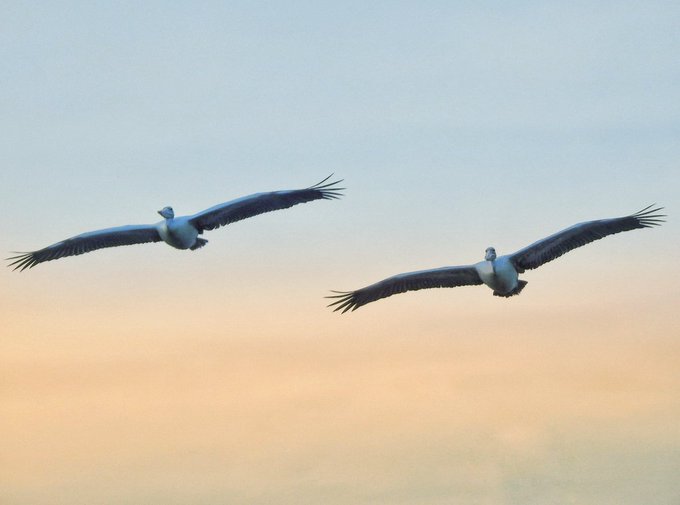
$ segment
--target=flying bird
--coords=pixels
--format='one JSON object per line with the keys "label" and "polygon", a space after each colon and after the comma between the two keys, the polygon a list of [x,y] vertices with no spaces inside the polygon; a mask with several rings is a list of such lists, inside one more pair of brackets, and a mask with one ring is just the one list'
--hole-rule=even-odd
{"label": "flying bird", "polygon": [[660,225],[666,216],[658,213],[664,208],[651,205],[631,215],[623,217],[590,221],[577,224],[540,240],[512,254],[497,257],[496,250],[492,247],[486,248],[484,260],[472,265],[446,267],[399,274],[358,290],[347,292],[336,291],[326,298],[336,299],[328,306],[344,313],[380,299],[404,292],[430,288],[453,287],[484,284],[493,290],[493,295],[501,297],[509,297],[519,294],[528,282],[518,279],[518,275],[529,269],[534,269],[574,249],[616,233]]}
{"label": "flying bird", "polygon": [[103,229],[85,233],[72,237],[36,251],[21,253],[8,259],[10,267],[22,271],[43,262],[86,253],[103,248],[163,241],[174,248],[195,250],[205,245],[208,241],[199,237],[206,230],[211,230],[264,213],[288,208],[298,204],[321,199],[329,200],[339,198],[345,188],[337,187],[342,180],[328,182],[332,175],[307,189],[289,190],[257,193],[214,206],[193,215],[176,217],[172,207],[167,206],[157,212],[165,219],[155,224],[132,225]]}

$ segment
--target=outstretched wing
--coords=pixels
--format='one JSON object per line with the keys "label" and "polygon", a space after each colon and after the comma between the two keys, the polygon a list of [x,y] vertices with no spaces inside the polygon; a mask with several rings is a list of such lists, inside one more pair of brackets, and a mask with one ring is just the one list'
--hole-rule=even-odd
{"label": "outstretched wing", "polygon": [[399,274],[358,290],[349,292],[333,292],[337,294],[326,297],[337,300],[327,305],[331,307],[335,306],[334,311],[340,311],[344,313],[350,310],[354,310],[368,303],[400,293],[430,288],[453,287],[469,285],[478,285],[483,283],[473,265],[448,267]]}
{"label": "outstretched wing", "polygon": [[533,269],[553,260],[574,249],[613,234],[636,229],[660,225],[664,220],[665,215],[658,213],[664,208],[651,205],[631,215],[623,217],[590,221],[577,224],[538,241],[510,255],[510,260],[520,273],[527,269]]}
{"label": "outstretched wing", "polygon": [[322,181],[306,189],[277,191],[254,194],[217,205],[189,217],[189,222],[200,231],[214,229],[238,221],[264,213],[288,208],[298,204],[320,199],[336,199],[342,196],[342,188],[337,186],[342,180],[327,182],[332,175]]}
{"label": "outstretched wing", "polygon": [[27,268],[31,268],[40,263],[70,256],[82,254],[103,248],[152,242],[157,242],[162,240],[156,229],[153,225],[131,225],[99,230],[78,235],[36,251],[24,253],[8,258],[10,267],[14,266],[14,270],[18,269],[22,271]]}

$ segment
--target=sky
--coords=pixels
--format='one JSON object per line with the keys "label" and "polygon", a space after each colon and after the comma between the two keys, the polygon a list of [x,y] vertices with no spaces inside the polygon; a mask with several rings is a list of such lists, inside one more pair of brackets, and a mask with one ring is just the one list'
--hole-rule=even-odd
{"label": "sky", "polygon": [[[207,234],[208,246],[192,253],[157,244],[109,249],[40,265],[22,273],[3,269],[0,291],[0,500],[5,505],[74,504],[451,504],[507,505],[558,504],[667,505],[680,503],[680,266],[673,256],[680,246],[677,204],[680,187],[680,3],[653,0],[644,2],[379,2],[3,2],[0,23],[0,162],[0,245],[4,252],[34,250],[88,230],[158,221],[156,210],[170,204],[180,216],[254,192],[308,187],[332,173],[347,187],[342,200],[314,202],[243,221]],[[529,283],[520,296],[502,300],[481,286],[396,295],[342,316],[326,308],[328,291],[356,289],[400,272],[480,261],[488,245],[504,255],[579,221],[626,215],[653,203],[665,206],[668,221],[659,228],[620,234],[584,247],[523,276]]]}

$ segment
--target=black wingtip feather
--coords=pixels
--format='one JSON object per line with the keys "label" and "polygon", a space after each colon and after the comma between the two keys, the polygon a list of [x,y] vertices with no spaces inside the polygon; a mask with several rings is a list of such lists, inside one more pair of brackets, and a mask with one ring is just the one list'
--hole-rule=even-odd
{"label": "black wingtip feather", "polygon": [[354,311],[362,305],[357,301],[355,292],[347,292],[330,290],[335,295],[329,295],[324,298],[333,299],[336,300],[327,305],[328,308],[334,307],[332,311],[336,312],[341,311],[343,314],[350,310]]}
{"label": "black wingtip feather", "polygon": [[28,268],[32,268],[39,263],[32,252],[27,253],[20,253],[16,256],[6,258],[6,260],[11,262],[7,265],[9,268],[13,267],[13,271],[19,270],[21,272]]}
{"label": "black wingtip feather", "polygon": [[631,217],[635,218],[638,223],[643,227],[647,227],[658,226],[665,222],[666,214],[661,214],[659,213],[665,209],[661,206],[657,207],[655,203],[648,206],[633,214]]}
{"label": "black wingtip feather", "polygon": [[341,179],[335,181],[325,182],[332,178],[334,174],[331,174],[325,178],[321,181],[307,188],[313,190],[317,190],[321,192],[321,197],[324,199],[337,199],[343,196],[342,190],[343,192],[346,188],[337,186],[345,180]]}

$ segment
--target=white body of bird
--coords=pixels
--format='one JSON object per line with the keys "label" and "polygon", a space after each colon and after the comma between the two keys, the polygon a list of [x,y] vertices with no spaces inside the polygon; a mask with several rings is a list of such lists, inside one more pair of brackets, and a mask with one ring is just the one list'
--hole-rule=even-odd
{"label": "white body of bird", "polygon": [[159,222],[155,226],[162,240],[169,245],[178,249],[186,249],[195,248],[199,234],[199,230],[189,222],[189,218],[185,216],[175,218],[167,218],[163,221]]}
{"label": "white body of bird", "polygon": [[485,260],[475,264],[474,267],[483,283],[493,290],[495,295],[502,296],[507,296],[517,293],[519,283],[518,274],[508,256],[502,256],[492,260]]}

